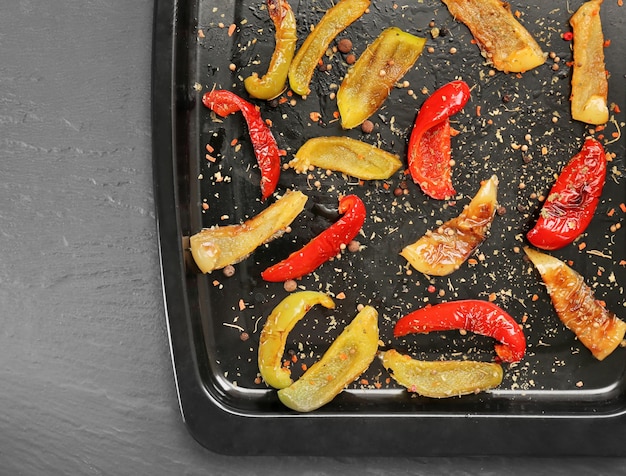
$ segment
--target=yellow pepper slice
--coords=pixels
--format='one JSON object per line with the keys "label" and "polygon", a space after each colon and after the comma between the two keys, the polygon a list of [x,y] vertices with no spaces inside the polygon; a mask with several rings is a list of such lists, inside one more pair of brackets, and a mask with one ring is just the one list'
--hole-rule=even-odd
{"label": "yellow pepper slice", "polygon": [[405,247],[400,253],[417,270],[427,275],[442,276],[450,274],[459,268],[469,256],[484,240],[493,220],[497,206],[497,198],[498,178],[494,175],[489,180],[485,181],[468,206],[462,211],[460,215],[446,222],[435,230],[429,231],[416,242]]}
{"label": "yellow pepper slice", "polygon": [[293,384],[278,391],[279,398],[284,405],[296,411],[303,412],[309,412],[319,408],[329,402],[367,369],[377,354],[379,334],[378,327],[378,313],[372,306],[365,306],[335,340],[320,360],[313,365]]}
{"label": "yellow pepper slice", "polygon": [[589,124],[598,125],[606,123],[610,117],[607,105],[608,87],[604,58],[604,40],[600,15],[601,0],[592,0],[584,3],[569,20],[573,30],[573,68],[571,84],[571,108],[572,118]]}
{"label": "yellow pepper slice", "polygon": [[531,35],[517,20],[511,12],[509,3],[501,0],[443,0],[452,15],[467,26],[473,35],[483,55],[496,69],[506,72],[525,72],[543,64],[547,56]]}
{"label": "yellow pepper slice", "polygon": [[244,80],[244,85],[250,96],[261,99],[272,99],[280,95],[285,88],[289,68],[295,52],[297,38],[295,17],[289,3],[285,0],[267,0],[267,9],[275,27],[275,48],[266,74],[261,79],[256,72]]}
{"label": "yellow pepper slice", "polygon": [[391,90],[398,81],[414,64],[420,55],[426,42],[426,38],[421,38],[405,32],[396,27],[392,27],[383,31],[371,45],[369,45],[357,61],[348,71],[337,93],[337,103],[343,128],[348,129],[358,126],[379,109],[388,96]]}
{"label": "yellow pepper slice", "polygon": [[282,359],[288,334],[294,327],[314,305],[319,304],[332,310],[335,306],[334,301],[325,293],[313,291],[302,291],[291,294],[281,301],[273,310],[269,316],[261,332],[258,356],[258,364],[261,376],[268,385],[278,389],[287,387],[293,383],[290,370],[282,366]]}
{"label": "yellow pepper slice", "polygon": [[584,281],[583,277],[559,259],[544,253],[525,247],[524,251],[537,269],[546,287],[556,312],[562,323],[576,335],[582,344],[589,349],[594,357],[601,361],[613,352],[622,342],[626,333],[626,323],[617,317],[614,313],[607,309],[595,299],[593,290]]}
{"label": "yellow pepper slice", "polygon": [[282,234],[284,230],[295,218],[302,211],[308,197],[299,191],[288,191],[285,195],[256,216],[241,224],[216,227],[204,229],[190,237],[191,252],[195,262],[202,272],[207,273],[242,260],[254,251],[260,245]]}
{"label": "yellow pepper slice", "polygon": [[497,363],[470,361],[420,361],[392,349],[385,352],[382,358],[383,365],[397,382],[409,390],[423,396],[434,398],[443,398],[475,393],[497,387],[503,380],[503,371],[501,365]]}
{"label": "yellow pepper slice", "polygon": [[288,74],[291,89],[296,93],[302,96],[307,95],[310,91],[309,86],[311,79],[320,59],[326,51],[332,41],[338,34],[363,15],[370,5],[370,0],[341,0],[328,10],[314,29],[307,37],[293,59]]}
{"label": "yellow pepper slice", "polygon": [[364,180],[387,179],[401,167],[402,163],[397,155],[392,154],[367,143],[347,137],[319,137],[308,140],[295,154],[295,158],[290,161],[288,165],[300,173],[306,172],[311,165],[325,169],[339,171],[351,176]]}

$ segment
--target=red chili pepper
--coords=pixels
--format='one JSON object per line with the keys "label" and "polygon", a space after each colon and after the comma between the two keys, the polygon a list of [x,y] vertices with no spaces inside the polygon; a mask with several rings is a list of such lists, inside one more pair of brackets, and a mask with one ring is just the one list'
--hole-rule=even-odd
{"label": "red chili pepper", "polygon": [[421,188],[423,192],[435,199],[446,199],[455,193],[451,180],[450,149],[450,134],[449,117],[459,112],[469,100],[470,94],[469,86],[463,81],[451,81],[437,90],[424,102],[416,118],[409,142],[408,149],[408,158],[409,170],[413,179]]}
{"label": "red chili pepper", "polygon": [[606,156],[603,147],[597,140],[589,138],[584,143],[580,152],[574,156],[561,172],[542,207],[537,223],[527,234],[528,241],[537,248],[548,250],[553,250],[561,248],[574,241],[580,234],[584,232],[593,217],[599,201],[606,178]]}
{"label": "red chili pepper", "polygon": [[427,333],[433,331],[442,331],[460,329],[495,338],[501,343],[495,345],[495,351],[500,361],[507,362],[516,362],[522,359],[525,353],[526,341],[522,330],[516,321],[508,314],[499,307],[491,302],[479,300],[459,300],[435,305],[419,309],[401,318],[394,327],[394,337],[400,337],[412,333]]}
{"label": "red chili pepper", "polygon": [[344,215],[340,219],[314,238],[300,250],[291,254],[284,260],[268,268],[260,274],[265,281],[278,282],[295,279],[310,273],[322,264],[338,254],[341,250],[341,246],[350,242],[357,234],[363,225],[366,214],[365,206],[361,199],[355,195],[349,195],[340,199],[338,211]]}
{"label": "red chili pepper", "polygon": [[204,105],[219,115],[223,117],[235,112],[241,111],[246,121],[255,154],[261,173],[261,187],[263,201],[273,193],[277,185],[281,169],[279,148],[274,137],[255,106],[232,92],[225,90],[214,90],[204,94],[202,100]]}

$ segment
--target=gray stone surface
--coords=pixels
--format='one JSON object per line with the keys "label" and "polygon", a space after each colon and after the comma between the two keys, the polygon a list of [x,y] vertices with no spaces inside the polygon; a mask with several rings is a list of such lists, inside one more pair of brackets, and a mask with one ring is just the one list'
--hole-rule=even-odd
{"label": "gray stone surface", "polygon": [[4,1],[0,15],[0,475],[102,474],[253,475],[278,474],[322,475],[495,474],[624,474],[623,459],[441,458],[238,458],[216,455],[202,448],[189,436],[180,418],[170,360],[159,276],[152,184],[149,94],[153,0],[14,0]]}

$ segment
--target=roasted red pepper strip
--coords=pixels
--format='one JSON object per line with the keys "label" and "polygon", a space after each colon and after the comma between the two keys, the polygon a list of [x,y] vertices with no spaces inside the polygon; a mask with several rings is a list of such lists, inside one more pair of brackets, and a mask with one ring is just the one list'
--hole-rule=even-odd
{"label": "roasted red pepper strip", "polygon": [[412,333],[427,333],[433,331],[442,331],[460,329],[495,338],[501,343],[495,345],[495,350],[499,360],[505,362],[516,362],[522,359],[525,353],[526,341],[522,330],[517,322],[508,314],[496,305],[488,301],[476,300],[459,300],[435,305],[419,309],[401,318],[394,327],[394,337],[400,337]]}
{"label": "roasted red pepper strip", "polygon": [[355,195],[349,195],[340,199],[338,211],[343,215],[340,219],[314,238],[300,250],[291,254],[284,260],[266,269],[261,275],[264,280],[272,282],[280,282],[301,277],[310,273],[341,251],[341,246],[350,242],[360,230],[364,222],[366,214],[365,206],[361,199]]}
{"label": "roasted red pepper strip", "polygon": [[606,156],[602,145],[596,140],[589,138],[584,143],[580,152],[574,156],[561,172],[542,207],[537,223],[527,234],[528,241],[536,247],[545,250],[553,250],[561,248],[574,241],[580,234],[584,232],[593,217],[599,201],[606,178]]}
{"label": "roasted red pepper strip", "polygon": [[527,234],[528,241],[538,248],[545,250],[556,250],[569,244],[577,238],[587,227],[591,221],[598,205],[606,177],[606,157],[603,146],[596,139],[587,139],[579,153],[575,155],[563,169],[553,186],[542,208],[536,224]]}
{"label": "roasted red pepper strip", "polygon": [[261,187],[263,201],[274,192],[278,182],[281,168],[279,148],[274,137],[255,106],[237,95],[227,90],[214,90],[204,94],[202,101],[204,105],[219,115],[223,117],[235,112],[241,111],[246,121],[255,154],[261,173]]}
{"label": "roasted red pepper strip", "polygon": [[409,170],[413,179],[420,187],[424,193],[436,199],[447,199],[455,193],[451,180],[450,149],[450,138],[449,117],[459,112],[469,100],[470,94],[469,86],[463,81],[457,80],[444,85],[427,98],[417,115],[408,145],[408,160]]}

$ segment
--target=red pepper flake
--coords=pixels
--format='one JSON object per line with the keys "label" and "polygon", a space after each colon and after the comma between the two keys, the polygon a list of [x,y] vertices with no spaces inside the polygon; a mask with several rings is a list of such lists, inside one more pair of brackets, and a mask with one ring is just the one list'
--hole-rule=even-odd
{"label": "red pepper flake", "polygon": [[301,366],[302,371],[306,371],[308,367],[305,363],[302,363]]}
{"label": "red pepper flake", "polygon": [[616,209],[612,208],[607,212],[607,216],[610,217],[612,217],[614,215],[615,211],[615,210]]}
{"label": "red pepper flake", "polygon": [[477,265],[478,263],[478,261],[477,260],[473,258],[469,258],[467,261],[468,261],[468,264],[473,265]]}
{"label": "red pepper flake", "polygon": [[363,385],[368,385],[369,383],[370,382],[366,379],[364,378],[360,380],[360,383]]}
{"label": "red pepper flake", "polygon": [[291,360],[294,364],[295,363],[299,360],[298,359],[297,355],[293,354],[295,355],[292,355]]}
{"label": "red pepper flake", "polygon": [[434,285],[430,285],[427,287],[427,291],[430,293],[434,293],[436,290],[436,289]]}
{"label": "red pepper flake", "polygon": [[623,0],[618,0],[617,2],[618,6],[621,6],[619,7],[623,6]]}
{"label": "red pepper flake", "polygon": [[562,34],[562,39],[566,41],[572,41],[573,39],[573,33],[569,31]]}
{"label": "red pepper flake", "polygon": [[481,115],[481,106],[479,105],[477,106],[476,107],[476,116],[480,117]]}
{"label": "red pepper flake", "polygon": [[321,118],[321,114],[318,112],[314,111],[310,113],[310,119],[315,122],[319,121]]}
{"label": "red pepper flake", "polygon": [[623,203],[619,203],[621,204],[619,205],[622,212],[626,213],[626,204],[622,202]]}
{"label": "red pepper flake", "polygon": [[207,143],[205,147],[207,151],[207,152],[212,153],[214,152],[214,148],[209,144]]}
{"label": "red pepper flake", "polygon": [[622,111],[621,110],[620,107],[616,104],[612,104],[612,108],[615,113],[618,114]]}
{"label": "red pepper flake", "polygon": [[231,139],[230,146],[234,147],[238,142],[238,139],[236,138],[235,137],[232,141]]}
{"label": "red pepper flake", "polygon": [[336,295],[336,299],[342,300],[346,298],[346,296],[344,292],[341,292]]}
{"label": "red pepper flake", "polygon": [[230,25],[228,31],[228,35],[229,37],[232,36],[236,28],[236,26],[234,23]]}
{"label": "red pepper flake", "polygon": [[619,265],[622,266],[626,266],[626,260],[620,260]]}
{"label": "red pepper flake", "polygon": [[581,242],[578,246],[579,251],[580,250],[584,250],[586,248],[586,244],[585,242]]}
{"label": "red pepper flake", "polygon": [[488,299],[490,302],[494,302],[495,301],[497,296],[496,295],[496,294],[492,292],[492,293],[489,294]]}
{"label": "red pepper flake", "polygon": [[533,302],[537,302],[535,301],[539,300],[539,296],[537,294],[533,294],[532,298],[531,298]]}
{"label": "red pepper flake", "polygon": [[612,40],[608,39],[604,41],[603,46],[606,48],[610,46],[611,42],[611,41]]}

